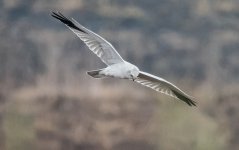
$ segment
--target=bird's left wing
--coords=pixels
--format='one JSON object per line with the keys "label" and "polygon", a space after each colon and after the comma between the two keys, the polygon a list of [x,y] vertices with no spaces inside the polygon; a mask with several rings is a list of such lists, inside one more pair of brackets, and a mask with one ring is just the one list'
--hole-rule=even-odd
{"label": "bird's left wing", "polygon": [[67,26],[71,30],[87,45],[89,49],[93,52],[107,65],[112,65],[118,63],[124,62],[124,60],[122,58],[111,44],[103,38],[98,35],[92,31],[91,31],[80,24],[75,20],[73,19],[71,20],[67,18],[59,12],[52,12],[51,16],[52,15],[55,18],[59,20]]}
{"label": "bird's left wing", "polygon": [[139,75],[137,76],[139,77],[134,80],[135,81],[158,92],[164,93],[165,94],[176,98],[185,102],[190,106],[196,106],[196,102],[192,100],[192,98],[177,87],[171,83],[162,78],[155,76],[145,72],[140,71]]}

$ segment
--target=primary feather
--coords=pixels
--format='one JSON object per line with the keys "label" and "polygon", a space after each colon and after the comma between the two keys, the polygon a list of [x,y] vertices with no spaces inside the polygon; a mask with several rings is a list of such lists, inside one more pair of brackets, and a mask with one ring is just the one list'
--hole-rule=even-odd
{"label": "primary feather", "polygon": [[111,44],[107,41],[95,33],[89,30],[83,26],[73,19],[72,21],[64,16],[60,13],[52,12],[52,16],[57,19],[59,20],[67,26],[71,30],[87,45],[89,49],[97,55],[106,65],[110,65],[122,62],[124,61],[122,58]]}
{"label": "primary feather", "polygon": [[140,71],[140,72],[137,79],[135,81],[158,92],[160,92],[167,95],[174,97],[185,102],[189,105],[192,106],[196,106],[196,102],[192,100],[193,99],[177,87],[171,83],[162,78],[155,76],[145,72]]}

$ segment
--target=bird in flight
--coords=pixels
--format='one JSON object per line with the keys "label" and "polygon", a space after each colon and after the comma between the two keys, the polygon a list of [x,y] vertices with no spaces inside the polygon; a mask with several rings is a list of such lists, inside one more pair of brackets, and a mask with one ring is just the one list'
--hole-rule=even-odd
{"label": "bird in flight", "polygon": [[177,87],[171,83],[164,79],[148,73],[139,70],[138,67],[124,60],[110,43],[100,36],[80,24],[72,18],[71,20],[66,17],[59,12],[51,12],[53,17],[59,20],[63,23],[81,39],[93,53],[97,55],[107,66],[106,68],[90,71],[87,72],[87,74],[95,78],[111,77],[115,78],[128,79],[141,84],[154,90],[173,97],[177,99],[182,100],[190,106],[196,106],[196,102],[192,100],[192,97],[188,95]]}

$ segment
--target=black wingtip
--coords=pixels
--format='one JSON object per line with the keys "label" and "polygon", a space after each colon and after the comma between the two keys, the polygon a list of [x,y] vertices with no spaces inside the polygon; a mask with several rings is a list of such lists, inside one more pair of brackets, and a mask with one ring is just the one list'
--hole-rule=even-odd
{"label": "black wingtip", "polygon": [[189,105],[190,106],[198,106],[196,105],[197,103],[188,97],[184,96],[176,91],[174,90],[172,90],[174,94],[175,94],[177,98],[183,101]]}
{"label": "black wingtip", "polygon": [[84,33],[86,33],[86,32],[78,27],[69,19],[59,12],[58,11],[56,12],[52,11],[51,14],[51,16],[59,20],[63,23],[69,27],[80,31]]}
{"label": "black wingtip", "polygon": [[189,104],[188,102],[189,106],[193,106],[197,107],[197,102],[193,101],[194,100],[189,99]]}

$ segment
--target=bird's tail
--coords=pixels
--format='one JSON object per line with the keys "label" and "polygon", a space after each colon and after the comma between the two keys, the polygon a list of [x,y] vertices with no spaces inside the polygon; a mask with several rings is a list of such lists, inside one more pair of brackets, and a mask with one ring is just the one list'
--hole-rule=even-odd
{"label": "bird's tail", "polygon": [[103,70],[101,69],[97,70],[87,71],[88,72],[86,73],[92,77],[97,78],[101,78],[106,76],[102,74],[99,73]]}

